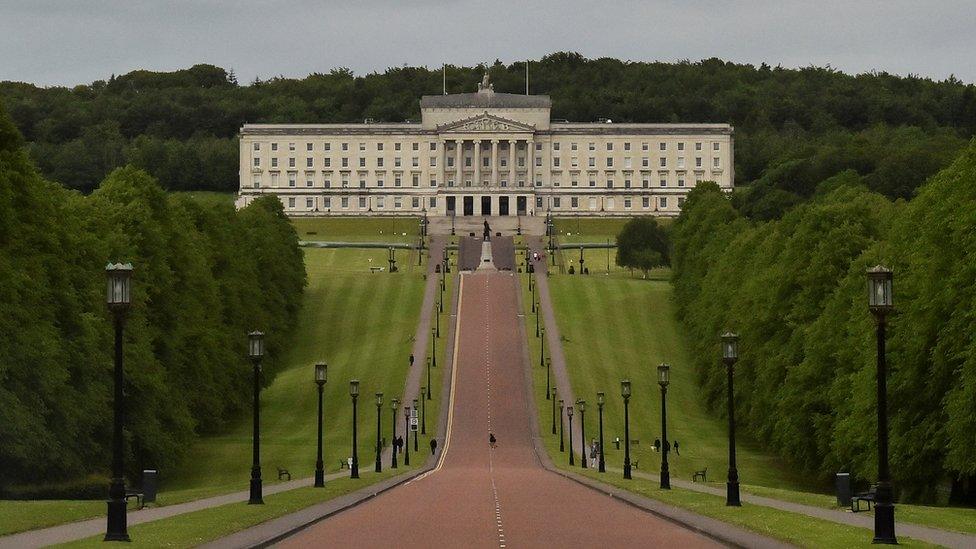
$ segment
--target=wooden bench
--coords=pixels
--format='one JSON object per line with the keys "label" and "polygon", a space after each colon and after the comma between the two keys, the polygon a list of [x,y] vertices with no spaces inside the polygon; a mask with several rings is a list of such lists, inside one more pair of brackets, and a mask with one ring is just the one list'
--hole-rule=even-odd
{"label": "wooden bench", "polygon": [[639,469],[639,459],[635,459],[632,463],[632,468],[635,469]]}
{"label": "wooden bench", "polygon": [[370,267],[370,272],[372,273],[381,272],[382,272],[386,269],[383,267]]}
{"label": "wooden bench", "polygon": [[706,477],[707,472],[707,468],[700,470],[694,472],[693,477],[693,482],[695,482],[700,478],[702,482],[707,482]]}
{"label": "wooden bench", "polygon": [[290,472],[286,469],[279,467],[277,467],[278,481],[282,480],[283,477],[287,477],[287,480],[290,481],[292,480]]}
{"label": "wooden bench", "polygon": [[860,502],[863,501],[867,503],[867,511],[871,511],[871,504],[876,501],[876,487],[873,485],[870,491],[853,495],[851,501],[851,512],[856,513],[865,509],[861,509]]}
{"label": "wooden bench", "polygon": [[126,491],[124,498],[127,503],[129,499],[135,498],[137,502],[138,506],[140,510],[144,508],[143,492],[131,491]]}

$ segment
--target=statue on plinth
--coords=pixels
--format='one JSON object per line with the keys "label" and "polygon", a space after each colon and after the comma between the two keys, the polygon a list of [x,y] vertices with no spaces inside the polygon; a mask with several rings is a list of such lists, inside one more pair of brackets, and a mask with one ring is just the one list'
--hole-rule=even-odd
{"label": "statue on plinth", "polygon": [[491,231],[490,226],[487,220],[487,218],[484,222],[484,241],[490,241]]}

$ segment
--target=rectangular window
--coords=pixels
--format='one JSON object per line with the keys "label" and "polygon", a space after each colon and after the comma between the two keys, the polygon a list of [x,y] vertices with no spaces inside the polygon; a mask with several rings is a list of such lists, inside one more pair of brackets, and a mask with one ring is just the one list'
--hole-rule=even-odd
{"label": "rectangular window", "polygon": [[420,174],[412,174],[412,185],[413,187],[417,187],[419,186],[419,182]]}
{"label": "rectangular window", "polygon": [[677,186],[680,187],[684,187],[685,185],[685,181],[683,177],[679,178],[678,177]]}
{"label": "rectangular window", "polygon": [[560,197],[553,197],[553,208],[560,208],[561,206],[561,202]]}
{"label": "rectangular window", "polygon": [[289,143],[289,151],[294,151],[295,149],[295,143]]}
{"label": "rectangular window", "polygon": [[296,187],[296,182],[297,178],[296,174],[292,173],[288,173],[288,179],[289,187]]}
{"label": "rectangular window", "polygon": [[292,209],[295,207],[295,203],[296,199],[294,198],[288,198],[288,207]]}
{"label": "rectangular window", "polygon": [[541,142],[537,142],[535,145],[535,150],[538,151],[542,151],[543,149],[543,145]]}
{"label": "rectangular window", "polygon": [[429,180],[430,187],[435,187],[437,186],[437,182],[436,179],[432,178]]}
{"label": "rectangular window", "polygon": [[455,160],[453,156],[451,156],[447,158],[447,167],[454,167],[454,160]]}
{"label": "rectangular window", "polygon": [[313,158],[307,158],[306,161],[306,167],[310,168],[313,167]]}
{"label": "rectangular window", "polygon": [[271,174],[272,186],[274,187],[278,187],[279,181],[279,174],[275,172]]}
{"label": "rectangular window", "polygon": [[341,150],[344,151],[348,151],[348,142],[345,142],[341,143]]}
{"label": "rectangular window", "polygon": [[613,151],[613,143],[611,142],[607,142],[606,145],[606,150],[609,151]]}
{"label": "rectangular window", "polygon": [[626,188],[630,188],[631,186],[631,180],[629,179],[625,179],[624,182],[624,187]]}
{"label": "rectangular window", "polygon": [[606,160],[606,167],[611,168],[613,167],[613,158],[611,157],[607,157]]}
{"label": "rectangular window", "polygon": [[659,150],[662,151],[666,151],[667,149],[667,145],[665,142],[661,142],[659,145]]}
{"label": "rectangular window", "polygon": [[606,187],[609,188],[613,188],[614,186],[614,184],[613,179],[607,179],[606,182]]}
{"label": "rectangular window", "polygon": [[362,142],[360,142],[359,145],[359,151],[366,151],[366,143]]}
{"label": "rectangular window", "polygon": [[359,167],[362,168],[366,167],[366,159],[362,157],[360,157],[359,160]]}
{"label": "rectangular window", "polygon": [[394,150],[396,151],[400,151],[402,146],[400,142],[395,142],[394,145]]}
{"label": "rectangular window", "polygon": [[646,209],[649,208],[649,197],[642,197],[642,207]]}
{"label": "rectangular window", "polygon": [[331,197],[324,197],[323,200],[323,205],[326,209],[331,208]]}
{"label": "rectangular window", "polygon": [[412,167],[416,168],[419,167],[419,157],[412,157]]}
{"label": "rectangular window", "polygon": [[313,144],[311,143],[306,143],[306,150],[309,151],[313,151]]}
{"label": "rectangular window", "polygon": [[578,179],[574,176],[571,181],[571,186],[574,187],[578,187],[579,181],[578,183]]}
{"label": "rectangular window", "polygon": [[432,167],[436,167],[437,165],[437,157],[435,156],[430,156],[429,159],[429,166]]}
{"label": "rectangular window", "polygon": [[713,168],[719,168],[720,166],[720,158],[718,157],[713,157]]}
{"label": "rectangular window", "polygon": [[574,209],[578,209],[579,205],[579,201],[578,197],[571,197],[571,207]]}
{"label": "rectangular window", "polygon": [[401,209],[402,207],[402,197],[398,196],[397,195],[394,199],[394,208],[397,209]]}
{"label": "rectangular window", "polygon": [[682,170],[685,166],[685,162],[684,157],[678,157],[677,162],[677,168]]}
{"label": "rectangular window", "polygon": [[348,157],[343,157],[341,160],[341,167],[345,168],[348,167]]}
{"label": "rectangular window", "polygon": [[330,151],[331,149],[331,145],[329,142],[325,142],[327,143],[324,143],[324,150],[326,151]]}
{"label": "rectangular window", "polygon": [[331,179],[327,178],[324,181],[324,187],[327,188],[331,188]]}
{"label": "rectangular window", "polygon": [[713,145],[713,151],[719,151],[720,149],[720,143],[718,142],[714,142]]}
{"label": "rectangular window", "polygon": [[701,166],[702,168],[702,157],[696,157],[695,161],[696,167],[700,168]]}
{"label": "rectangular window", "polygon": [[543,201],[542,197],[536,197],[536,207],[537,209],[541,209],[543,205]]}
{"label": "rectangular window", "polygon": [[589,157],[588,160],[588,166],[591,167],[595,167],[595,157]]}
{"label": "rectangular window", "polygon": [[253,166],[256,167],[260,167],[260,158],[258,157],[254,157],[253,160]]}
{"label": "rectangular window", "polygon": [[331,158],[327,157],[326,156],[323,160],[324,164],[324,167],[329,168],[327,167],[331,167]]}
{"label": "rectangular window", "polygon": [[471,167],[472,165],[472,158],[470,157],[466,157],[464,158],[465,162],[465,167]]}
{"label": "rectangular window", "polygon": [[558,179],[554,179],[552,183],[554,187],[558,187],[560,186],[560,182]]}
{"label": "rectangular window", "polygon": [[589,187],[594,187],[596,186],[596,182],[595,179],[591,178],[589,180]]}
{"label": "rectangular window", "polygon": [[307,198],[306,201],[306,208],[308,209],[312,209],[314,205],[314,199],[310,198]]}
{"label": "rectangular window", "polygon": [[309,187],[313,187],[314,181],[312,176],[307,174],[306,179],[306,186]]}
{"label": "rectangular window", "polygon": [[642,157],[642,167],[644,168],[648,168],[650,164],[650,162],[649,157]]}
{"label": "rectangular window", "polygon": [[419,197],[412,197],[411,202],[411,208],[416,209],[420,207],[419,201],[420,201]]}
{"label": "rectangular window", "polygon": [[632,205],[632,201],[631,198],[625,198],[624,201],[624,208],[627,209],[631,209]]}
{"label": "rectangular window", "polygon": [[684,142],[678,142],[677,145],[677,150],[679,151],[683,151],[684,149]]}
{"label": "rectangular window", "polygon": [[542,157],[536,157],[535,159],[535,163],[536,167],[541,167],[542,165]]}
{"label": "rectangular window", "polygon": [[506,184],[508,183],[506,179],[505,181],[504,179],[500,181],[500,185],[501,187],[505,187],[509,186]]}
{"label": "rectangular window", "polygon": [[667,197],[659,197],[659,208],[663,209],[667,208]]}
{"label": "rectangular window", "polygon": [[596,149],[595,143],[591,142],[589,143],[588,144],[588,150],[593,151],[597,150]]}
{"label": "rectangular window", "polygon": [[560,149],[560,143],[558,142],[554,142],[553,145],[553,151],[559,151]]}
{"label": "rectangular window", "polygon": [[254,142],[253,145],[253,150],[256,151],[260,151],[260,143],[258,142]]}
{"label": "rectangular window", "polygon": [[631,149],[631,143],[629,142],[625,142],[624,145],[624,151],[630,151]]}
{"label": "rectangular window", "polygon": [[627,156],[624,160],[624,169],[628,169],[632,168],[632,158]]}
{"label": "rectangular window", "polygon": [[271,150],[273,151],[277,151],[278,149],[278,143],[271,143]]}
{"label": "rectangular window", "polygon": [[432,208],[436,208],[436,197],[430,197],[429,200],[429,208],[434,209]]}
{"label": "rectangular window", "polygon": [[261,176],[256,174],[253,178],[253,187],[256,188],[260,188],[261,184]]}
{"label": "rectangular window", "polygon": [[396,175],[394,179],[394,186],[397,187],[401,187],[402,185],[402,178],[400,175]]}
{"label": "rectangular window", "polygon": [[483,157],[482,160],[482,166],[486,168],[488,168],[490,165],[490,159],[487,157]]}
{"label": "rectangular window", "polygon": [[367,207],[366,202],[366,198],[364,197],[360,197],[359,200],[359,207],[360,209],[364,209]]}
{"label": "rectangular window", "polygon": [[348,197],[342,197],[341,200],[341,208],[346,209],[348,209],[349,205],[349,201]]}
{"label": "rectangular window", "polygon": [[667,186],[667,182],[666,178],[661,178],[660,181],[660,187],[665,187]]}
{"label": "rectangular window", "polygon": [[667,160],[665,157],[661,157],[659,160],[659,165],[662,169],[663,168],[667,167]]}
{"label": "rectangular window", "polygon": [[366,188],[366,180],[363,178],[362,177],[359,181],[359,188]]}
{"label": "rectangular window", "polygon": [[380,157],[376,159],[377,163],[377,167],[381,168],[384,167],[384,158]]}
{"label": "rectangular window", "polygon": [[642,181],[642,188],[649,188],[649,179],[647,178],[643,178]]}
{"label": "rectangular window", "polygon": [[296,167],[296,160],[294,157],[290,157],[289,159],[288,166],[289,168],[293,168]]}
{"label": "rectangular window", "polygon": [[378,142],[376,146],[377,146],[377,151],[383,151],[384,149],[384,143],[382,142]]}
{"label": "rectangular window", "polygon": [[702,143],[700,142],[696,142],[695,145],[695,150],[697,151],[701,151],[702,149]]}
{"label": "rectangular window", "polygon": [[643,142],[641,146],[641,150],[644,151],[648,151],[649,149],[649,143],[645,142]]}
{"label": "rectangular window", "polygon": [[383,179],[382,178],[378,178],[376,182],[376,186],[379,187],[384,187],[385,184]]}
{"label": "rectangular window", "polygon": [[436,151],[437,149],[437,143],[435,142],[430,142],[429,145],[429,150],[432,151]]}

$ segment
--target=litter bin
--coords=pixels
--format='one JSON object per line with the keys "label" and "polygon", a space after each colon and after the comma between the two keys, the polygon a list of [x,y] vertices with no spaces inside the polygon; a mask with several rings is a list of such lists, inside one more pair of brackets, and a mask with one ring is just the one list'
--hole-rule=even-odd
{"label": "litter bin", "polygon": [[155,502],[158,489],[158,474],[157,470],[143,470],[142,477],[143,505]]}
{"label": "litter bin", "polygon": [[852,497],[850,473],[842,472],[836,474],[835,483],[837,502],[838,506],[845,507],[850,507],[852,501]]}

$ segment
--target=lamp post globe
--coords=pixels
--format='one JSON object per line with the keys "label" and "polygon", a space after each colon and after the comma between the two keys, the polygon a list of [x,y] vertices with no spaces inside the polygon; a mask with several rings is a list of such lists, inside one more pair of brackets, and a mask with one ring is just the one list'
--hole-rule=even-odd
{"label": "lamp post globe", "polygon": [[381,456],[382,452],[382,440],[381,435],[382,431],[381,424],[381,420],[383,400],[383,393],[380,392],[375,393],[376,401],[376,411],[377,409],[376,422],[377,429],[376,436],[376,450],[374,471],[378,473],[382,472]]}
{"label": "lamp post globe", "polygon": [[323,396],[324,386],[327,382],[327,363],[320,362],[315,365],[314,372],[314,378],[317,386],[318,400],[317,435],[317,457],[315,467],[315,472],[314,487],[324,487],[324,471],[323,448]]}
{"label": "lamp post globe", "polygon": [[352,402],[353,411],[352,420],[352,465],[350,471],[350,477],[355,479],[359,478],[358,446],[357,411],[357,407],[360,381],[355,379],[350,381],[349,386],[349,392]]}
{"label": "lamp post globe", "polygon": [[400,402],[398,398],[394,397],[391,401],[392,419],[392,437],[391,468],[395,469],[398,468],[397,457],[397,453],[398,451],[396,443],[397,439],[397,414]]}
{"label": "lamp post globe", "polygon": [[621,395],[624,401],[624,417],[625,449],[623,472],[623,478],[628,479],[632,478],[630,454],[629,423],[629,400],[631,396],[631,382],[628,380],[621,380]]}
{"label": "lamp post globe", "polygon": [[264,333],[259,331],[253,331],[248,335],[249,345],[249,357],[253,364],[253,421],[252,444],[252,465],[249,498],[248,504],[263,504],[261,468],[260,463],[260,383],[261,363],[264,353]]}
{"label": "lamp post globe", "polygon": [[572,421],[574,408],[570,405],[571,406],[566,406],[566,411],[568,419],[569,441],[569,463],[571,466],[575,464],[574,461],[573,440],[573,436]]}
{"label": "lamp post globe", "polygon": [[107,503],[107,525],[104,541],[130,541],[127,528],[126,502],[125,497],[123,433],[124,421],[124,395],[123,336],[125,320],[131,305],[131,278],[134,267],[129,263],[108,263],[106,267],[106,304],[113,316],[114,338],[114,390],[112,454],[112,475],[109,488],[109,499]]}
{"label": "lamp post globe", "polygon": [[599,439],[598,472],[606,472],[605,465],[604,434],[603,423],[603,411],[605,403],[605,392],[597,392],[597,400],[599,420]]}
{"label": "lamp post globe", "polygon": [[729,447],[729,466],[727,484],[727,506],[741,506],[739,487],[739,481],[736,462],[735,423],[734,414],[734,366],[738,358],[738,335],[732,332],[726,332],[721,336],[722,358],[727,370],[727,404]]}
{"label": "lamp post globe", "polygon": [[662,442],[663,446],[660,479],[660,487],[663,489],[670,489],[670,480],[668,460],[668,456],[670,448],[667,438],[667,423],[666,400],[667,388],[669,384],[670,364],[663,363],[657,367],[658,377],[658,382],[661,388],[662,420]]}
{"label": "lamp post globe", "polygon": [[876,321],[876,354],[877,362],[876,366],[878,469],[878,481],[876,489],[874,543],[885,544],[898,544],[895,532],[893,494],[888,455],[887,378],[886,351],[885,346],[886,318],[893,310],[893,272],[886,267],[878,265],[867,270],[868,294],[868,306]]}

